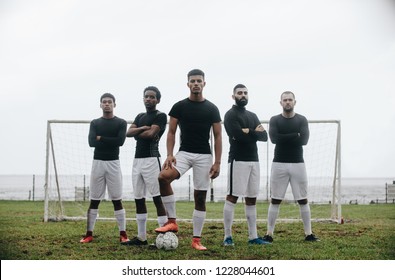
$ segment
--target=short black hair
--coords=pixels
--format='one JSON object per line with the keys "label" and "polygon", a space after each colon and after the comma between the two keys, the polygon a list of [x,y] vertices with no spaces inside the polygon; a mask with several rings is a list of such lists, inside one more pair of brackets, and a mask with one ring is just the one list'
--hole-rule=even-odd
{"label": "short black hair", "polygon": [[238,88],[248,88],[243,84],[238,84],[233,88],[233,92],[236,92],[234,91]]}
{"label": "short black hair", "polygon": [[110,93],[105,93],[100,97],[100,101],[101,103],[103,99],[106,98],[111,98],[115,104],[115,99],[114,95],[113,95]]}
{"label": "short black hair", "polygon": [[189,70],[187,77],[189,81],[189,77],[192,76],[200,75],[204,77],[202,78],[205,78],[205,75],[203,71],[199,69],[194,69],[190,71]]}
{"label": "short black hair", "polygon": [[143,93],[144,95],[146,91],[150,90],[155,92],[156,94],[156,98],[159,102],[161,98],[161,94],[158,88],[154,86],[149,86],[144,89]]}
{"label": "short black hair", "polygon": [[281,98],[282,100],[282,96],[285,94],[292,94],[292,95],[295,100],[295,94],[293,92],[289,91],[285,91],[281,94]]}

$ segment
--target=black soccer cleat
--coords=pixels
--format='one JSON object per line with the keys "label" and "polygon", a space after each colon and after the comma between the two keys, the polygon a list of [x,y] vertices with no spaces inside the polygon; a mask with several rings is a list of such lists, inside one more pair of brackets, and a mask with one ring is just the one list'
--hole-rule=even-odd
{"label": "black soccer cleat", "polygon": [[305,238],[305,241],[316,242],[321,240],[313,234],[309,234],[311,235],[307,235]]}

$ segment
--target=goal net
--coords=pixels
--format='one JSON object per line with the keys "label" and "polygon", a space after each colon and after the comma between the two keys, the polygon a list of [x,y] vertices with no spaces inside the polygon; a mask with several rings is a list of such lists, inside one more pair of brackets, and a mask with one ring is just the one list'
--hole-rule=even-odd
{"label": "goal net", "polygon": [[[53,221],[86,219],[86,214],[89,203],[90,181],[90,174],[93,157],[93,148],[88,146],[89,121],[83,120],[48,120],[47,125],[46,166],[45,182],[44,221]],[[340,194],[341,180],[340,134],[341,130],[340,121],[324,120],[309,121],[310,135],[309,143],[304,148],[304,155],[309,183],[308,192],[308,197],[312,210],[312,219],[340,222],[341,216],[341,198]],[[270,197],[270,170],[275,146],[269,141],[267,142],[258,142],[261,174],[261,179],[257,210],[259,219],[266,219],[267,208]],[[124,204],[133,203],[134,199],[131,174],[136,142],[133,138],[127,138],[120,150],[120,159],[123,176],[123,198]],[[207,201],[223,202],[226,196],[227,182],[227,160],[229,148],[229,143],[227,135],[223,126],[223,150],[220,176],[213,181],[213,185],[207,195]],[[193,181],[192,170],[188,172],[178,180],[174,181],[172,185],[177,201],[193,201]],[[292,193],[289,186],[284,201],[281,206],[279,221],[300,220],[299,207],[293,199]],[[100,219],[114,219],[113,211],[100,211]],[[160,143],[160,151],[162,155],[166,155],[166,140],[163,136]],[[207,216],[207,220],[219,220],[222,218]],[[268,121],[262,121],[263,126],[268,130]],[[134,215],[127,213],[128,220]],[[179,144],[176,140],[176,149]],[[239,204],[243,200],[239,199]]]}

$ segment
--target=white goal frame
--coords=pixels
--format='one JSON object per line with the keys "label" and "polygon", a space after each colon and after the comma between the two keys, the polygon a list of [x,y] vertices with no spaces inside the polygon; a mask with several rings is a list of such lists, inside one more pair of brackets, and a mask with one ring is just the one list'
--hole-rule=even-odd
{"label": "white goal frame", "polygon": [[[80,124],[89,125],[90,121],[86,120],[47,120],[46,150],[45,183],[44,188],[45,192],[44,201],[44,222],[66,220],[87,219],[83,216],[68,216],[64,213],[64,209],[62,197],[62,186],[59,179],[62,175],[57,166],[57,161],[62,160],[56,158],[56,149],[53,138],[51,125],[56,124]],[[331,184],[332,190],[331,197],[329,200],[331,210],[330,217],[317,218],[311,220],[318,221],[330,221],[340,223],[342,222],[341,207],[341,122],[338,120],[310,120],[309,125],[324,123],[337,125],[335,145],[332,180]],[[258,201],[269,201],[270,197],[269,191],[270,173],[270,168],[274,146],[269,140],[265,143],[259,143],[259,153],[261,165],[261,174],[266,174],[265,179],[261,182],[263,193],[258,197]],[[226,179],[227,167],[228,148],[224,148],[228,142],[228,138],[223,126],[223,133],[222,138],[223,146],[221,172],[222,180]],[[49,211],[50,203],[54,198],[49,195],[50,180],[52,185],[55,185],[56,190],[57,212],[56,216],[52,216]],[[215,196],[213,189],[209,192],[207,200],[214,201],[221,201],[226,197],[222,194]],[[88,130],[85,135],[86,143],[86,149],[94,150],[88,146]],[[268,129],[269,121],[263,120],[260,122]],[[179,198],[177,200],[188,200],[192,196]],[[161,139],[161,146],[165,146],[166,139]],[[111,217],[102,217],[99,219],[114,219]],[[190,177],[181,183],[185,185],[186,180],[190,181]],[[279,221],[288,221],[288,219],[283,219],[279,218]],[[214,184],[219,183],[215,178]],[[132,188],[128,185],[123,188]],[[166,152],[162,149],[162,155]],[[129,198],[123,201],[133,200]],[[310,147],[308,142],[306,148]],[[128,121],[129,126],[132,121]],[[85,199],[85,189],[83,195]],[[50,173],[53,174],[50,179]],[[294,203],[291,199],[289,202]],[[178,145],[176,142],[176,150]],[[294,221],[293,217],[290,221]],[[307,175],[309,176],[309,170]],[[210,219],[205,220],[210,221]]]}

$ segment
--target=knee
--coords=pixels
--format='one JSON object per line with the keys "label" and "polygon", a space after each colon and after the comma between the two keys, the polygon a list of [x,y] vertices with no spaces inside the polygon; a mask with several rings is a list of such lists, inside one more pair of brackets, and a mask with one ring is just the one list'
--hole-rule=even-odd
{"label": "knee", "polygon": [[281,204],[282,200],[277,199],[273,199],[272,197],[271,202],[273,204]]}
{"label": "knee", "polygon": [[299,205],[305,205],[309,202],[308,201],[307,199],[301,199],[303,200],[299,200],[297,201]]}
{"label": "knee", "polygon": [[162,184],[166,182],[167,180],[166,176],[161,172],[158,177],[158,180],[160,184]]}
{"label": "knee", "polygon": [[245,200],[245,204],[249,206],[256,205],[256,200],[258,200],[254,197],[246,197]]}
{"label": "knee", "polygon": [[91,199],[89,208],[92,209],[98,209],[100,202],[100,200],[92,200]]}
{"label": "knee", "polygon": [[173,181],[172,174],[173,173],[167,172],[162,172],[164,171],[160,172],[159,177],[158,175],[158,180],[160,184],[169,184]]}
{"label": "knee", "polygon": [[226,200],[234,204],[236,204],[238,199],[238,197],[231,195],[227,195]]}

